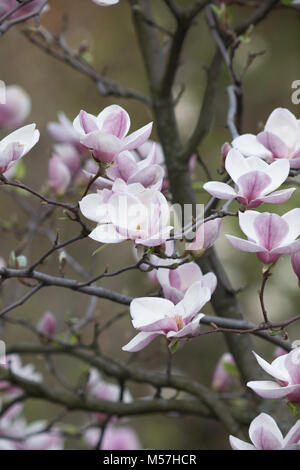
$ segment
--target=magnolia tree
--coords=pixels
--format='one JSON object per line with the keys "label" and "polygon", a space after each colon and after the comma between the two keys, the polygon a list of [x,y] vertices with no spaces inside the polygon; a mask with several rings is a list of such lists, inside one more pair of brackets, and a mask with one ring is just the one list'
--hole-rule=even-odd
{"label": "magnolia tree", "polygon": [[[183,414],[218,421],[227,433],[228,448],[243,450],[300,449],[300,350],[288,337],[300,314],[273,322],[264,295],[271,275],[278,275],[277,261],[283,256],[291,259],[291,268],[300,281],[300,214],[297,176],[300,171],[300,126],[296,116],[280,106],[272,111],[258,135],[242,132],[243,76],[236,73],[235,51],[248,39],[254,27],[278,8],[299,8],[299,2],[194,0],[187,2],[162,0],[174,20],[172,32],[154,20],[151,0],[122,0],[131,11],[137,46],[141,51],[150,91],[147,96],[130,88],[125,88],[95,70],[84,58],[82,46],[76,52],[67,45],[65,34],[55,35],[43,27],[43,14],[52,3],[44,0],[3,0],[0,6],[0,37],[21,22],[27,38],[37,47],[89,77],[103,96],[113,97],[115,102],[94,115],[80,109],[72,121],[60,110],[57,122],[50,122],[47,127],[55,143],[48,164],[48,182],[29,187],[22,177],[22,167],[30,158],[31,148],[39,146],[39,124],[22,125],[30,112],[31,100],[27,93],[17,85],[4,84],[0,109],[0,124],[7,134],[0,142],[0,189],[20,204],[31,223],[27,224],[27,238],[34,243],[38,235],[46,236],[50,247],[36,259],[19,249],[1,255],[0,275],[2,289],[8,292],[19,283],[24,291],[20,297],[4,305],[0,313],[4,342],[6,327],[21,326],[31,332],[35,339],[27,343],[6,341],[6,355],[1,356],[0,377],[0,449],[62,449],[75,438],[91,449],[139,449],[150,447],[138,437],[130,422],[129,417],[161,413],[179,419]],[[207,81],[198,118],[189,138],[183,141],[174,111],[183,91],[176,94],[174,86],[185,40],[199,16],[207,22],[215,49],[207,74]],[[225,234],[226,242],[250,258],[257,257],[256,269],[261,285],[258,296],[261,320],[256,325],[246,318],[214,247],[221,233],[222,219],[231,218],[242,235]],[[208,335],[213,343],[221,335],[225,336],[228,349],[216,365],[210,388],[171,368],[173,356],[182,354],[186,342],[201,344],[202,335]],[[218,181],[213,181],[197,150],[211,127],[219,76],[223,67],[229,75],[227,119],[228,137],[221,150],[222,155]],[[43,297],[43,314],[36,324],[25,318],[16,318],[13,313],[39,291],[47,292],[50,286],[52,292],[66,290],[77,292],[87,299],[87,311],[58,329],[56,315],[47,311],[47,296]],[[89,274],[69,251],[75,242],[77,253],[87,236],[93,240],[93,251],[85,255],[91,262],[93,253],[101,258],[103,248],[114,245],[116,260],[122,243],[134,255],[134,264]],[[125,283],[128,271],[137,271],[148,278],[153,288],[147,296],[143,290],[134,298],[102,286],[102,281],[122,275]],[[110,327],[126,317],[133,334],[118,344],[121,360],[107,356],[100,347],[102,333],[114,343]],[[41,420],[29,423],[24,419],[23,404],[30,398],[59,406],[59,412],[47,420],[39,408]],[[136,100],[151,111],[154,120],[137,129],[134,120],[118,102],[120,98]],[[151,352],[151,342],[160,342],[162,357],[160,370],[153,370],[144,359],[140,368],[130,365],[145,347]],[[56,356],[67,356],[84,366],[79,384],[68,384]],[[99,298],[119,305],[120,312],[105,322],[94,314]],[[253,334],[274,346],[274,360],[270,364],[252,345]],[[203,167],[207,176],[200,199],[194,193],[191,177],[197,163]],[[50,373],[45,377],[28,361],[27,354],[44,358]],[[236,23],[229,18],[228,8],[236,5],[247,8],[242,22]],[[73,227],[74,235],[66,240],[56,231],[58,219]],[[150,393],[139,398],[129,391],[131,384],[146,384]],[[104,7],[120,8],[118,0],[92,0],[100,9]],[[67,421],[75,411],[85,412],[80,424],[70,426]],[[65,277],[66,264],[74,270],[74,278]],[[84,331],[93,328],[92,341],[86,341]],[[51,257],[56,267],[53,273],[46,263]],[[284,212],[284,204],[292,200],[293,209]],[[151,140],[154,125],[160,141]],[[167,48],[162,45],[161,36],[168,37]],[[209,302],[215,315],[206,315]],[[277,214],[279,204],[283,206],[283,216]],[[57,381],[53,387],[49,374]],[[36,202],[42,207],[37,215]]]}

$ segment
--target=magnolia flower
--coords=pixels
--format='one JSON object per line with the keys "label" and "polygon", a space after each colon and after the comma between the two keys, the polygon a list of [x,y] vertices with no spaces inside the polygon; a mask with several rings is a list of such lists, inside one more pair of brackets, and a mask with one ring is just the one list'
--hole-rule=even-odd
{"label": "magnolia flower", "polygon": [[228,152],[225,162],[225,167],[232,180],[237,186],[234,188],[225,183],[213,181],[204,184],[203,188],[213,196],[220,199],[231,200],[237,198],[239,202],[248,208],[255,208],[264,202],[269,203],[280,204],[287,201],[296,188],[292,188],[284,190],[273,192],[276,189],[281,186],[288,176],[290,170],[290,166],[288,160],[279,160],[269,165],[261,159],[257,157],[244,158],[239,151],[233,149]]}
{"label": "magnolia flower", "polygon": [[288,433],[284,439],[283,436],[276,422],[272,417],[265,413],[262,413],[254,419],[249,428],[249,437],[253,444],[250,444],[230,435],[230,443],[233,450],[299,450],[300,438],[300,420],[298,420]]}
{"label": "magnolia flower", "polygon": [[196,255],[200,255],[214,244],[218,238],[220,233],[222,221],[220,217],[212,220],[205,222],[199,228],[196,233],[195,239],[190,243],[186,245],[186,250],[193,252],[197,252]]}
{"label": "magnolia flower", "polygon": [[254,354],[259,365],[270,375],[274,377],[277,381],[252,381],[247,383],[247,386],[260,396],[264,398],[273,398],[271,399],[287,397],[290,402],[300,402],[300,349],[296,348],[287,354],[278,357],[270,364],[255,353]]}
{"label": "magnolia flower", "polygon": [[296,252],[297,253],[292,254],[291,261],[293,269],[295,273],[298,278],[299,282],[299,286],[300,284],[300,251]]}
{"label": "magnolia flower", "polygon": [[44,432],[42,431],[47,427],[45,421],[38,421],[28,424],[21,414],[23,409],[22,405],[18,404],[8,409],[0,418],[0,450],[62,450],[64,445],[63,439],[56,431]]}
{"label": "magnolia flower", "polygon": [[94,3],[100,6],[105,6],[103,7],[110,6],[114,5],[120,2],[118,1],[120,0],[93,0]]}
{"label": "magnolia flower", "polygon": [[19,160],[32,149],[34,145],[38,142],[40,134],[38,130],[36,130],[36,124],[32,124],[23,127],[13,132],[6,137],[0,141],[0,173],[4,173],[12,167]]}
{"label": "magnolia flower", "polygon": [[123,181],[119,179],[114,182],[111,192],[105,189],[95,194],[90,194],[84,197],[79,203],[80,209],[84,216],[91,220],[98,222],[98,226],[91,232],[89,236],[96,241],[104,243],[118,243],[128,239],[133,240],[137,245],[150,246],[160,246],[170,235],[170,231],[172,228],[169,224],[170,215],[168,203],[165,197],[158,191],[154,189],[145,189],[141,184],[137,183],[128,185]]}
{"label": "magnolia flower", "polygon": [[291,168],[300,168],[300,127],[299,122],[293,114],[289,110],[282,108],[277,108],[272,112],[267,121],[264,130],[256,136],[252,134],[245,134],[240,136],[233,140],[232,144],[234,148],[238,149],[243,155],[260,157],[272,161],[278,159],[285,159],[289,160]]}
{"label": "magnolia flower", "polygon": [[51,337],[55,336],[56,332],[56,319],[54,315],[50,312],[46,312],[40,320],[37,327],[40,333],[45,334],[45,335]]}
{"label": "magnolia flower", "polygon": [[197,282],[203,287],[208,287],[212,294],[217,286],[217,279],[214,273],[211,272],[203,275],[199,266],[194,261],[177,267],[177,269],[159,268],[157,272],[157,278],[163,290],[164,297],[168,299],[175,304],[182,300],[188,288]]}
{"label": "magnolia flower", "polygon": [[[95,183],[98,187],[105,188],[111,188],[116,179],[121,179],[127,183],[127,184],[138,183],[142,184],[145,188],[151,187],[158,190],[161,190],[164,176],[164,169],[159,165],[154,163],[155,161],[154,146],[146,159],[139,161],[138,162],[130,151],[125,151],[116,156],[113,167],[109,167],[106,171],[105,177],[100,177],[96,179]],[[92,173],[86,173],[90,178],[96,175]]]}
{"label": "magnolia flower", "polygon": [[6,87],[5,92],[5,104],[0,104],[0,126],[10,128],[15,128],[21,125],[25,120],[30,112],[31,108],[31,101],[29,95],[20,87],[16,85],[11,85]]}
{"label": "magnolia flower", "polygon": [[[120,386],[112,383],[108,383],[103,380],[100,375],[96,368],[91,368],[88,383],[88,389],[90,394],[101,400],[106,400],[115,402],[119,401],[120,397]],[[131,394],[126,388],[123,392],[123,403],[129,403],[133,400]],[[99,423],[103,423],[107,417],[107,414],[103,413],[94,413],[93,415]]]}
{"label": "magnolia flower", "polygon": [[140,332],[126,345],[122,349],[129,352],[137,352],[145,347],[158,336],[165,336],[170,342],[185,341],[188,337],[197,336],[200,330],[200,320],[204,315],[197,312],[211,299],[211,290],[207,287],[203,287],[201,281],[193,284],[186,292],[182,300],[175,305],[169,300],[161,298],[149,297],[133,299],[130,305],[130,311],[133,326]]}
{"label": "magnolia flower", "polygon": [[[137,435],[133,429],[129,427],[122,426],[122,427],[109,426],[105,431],[102,442],[101,446],[101,450],[141,450],[141,445]],[[99,441],[101,431],[97,428],[90,428],[84,433],[84,438],[88,446],[94,449]]]}
{"label": "magnolia flower", "polygon": [[253,211],[239,212],[239,220],[240,228],[248,238],[248,240],[229,235],[225,235],[232,246],[242,251],[255,252],[260,261],[266,264],[271,264],[277,261],[282,254],[291,254],[300,250],[300,240],[296,240],[300,233],[300,209],[296,208],[288,212],[281,217],[279,215],[270,213],[260,213]]}
{"label": "magnolia flower", "polygon": [[71,121],[67,117],[64,113],[61,112],[57,114],[59,123],[53,122],[48,123],[48,130],[52,137],[58,142],[66,144],[70,144],[74,146],[81,153],[87,153],[87,149],[80,143],[80,135],[76,131],[73,126]]}
{"label": "magnolia flower", "polygon": [[235,366],[235,362],[232,354],[228,353],[224,353],[220,358],[215,369],[212,382],[212,388],[216,391],[220,393],[225,392],[229,390],[234,380],[234,376],[226,370],[226,364]]}
{"label": "magnolia flower", "polygon": [[71,181],[71,173],[68,167],[58,155],[54,155],[49,159],[48,166],[48,170],[49,184],[57,193],[61,195],[65,193]]}
{"label": "magnolia flower", "polygon": [[[42,375],[34,370],[34,366],[31,364],[27,364],[23,366],[20,358],[17,354],[13,354],[6,357],[6,365],[2,367],[9,368],[12,372],[14,374],[24,379],[36,382],[42,382]],[[19,389],[13,385],[6,381],[0,381],[0,391],[3,391],[8,394],[14,394],[19,393]]]}
{"label": "magnolia flower", "polygon": [[80,142],[86,147],[92,150],[94,156],[97,160],[109,163],[113,162],[117,155],[126,150],[131,150],[135,149],[145,142],[150,136],[152,129],[152,122],[127,136],[130,126],[130,119],[128,113],[121,107],[117,105],[107,106],[97,117],[84,111],[80,111],[79,115],[75,119],[73,123],[75,131],[80,135]]}

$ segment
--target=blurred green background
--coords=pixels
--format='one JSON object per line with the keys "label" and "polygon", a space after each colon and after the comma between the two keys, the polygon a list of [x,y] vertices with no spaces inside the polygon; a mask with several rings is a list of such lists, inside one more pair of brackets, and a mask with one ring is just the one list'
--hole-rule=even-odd
{"label": "blurred green background", "polygon": [[[27,122],[36,122],[41,132],[40,142],[24,160],[26,164],[26,183],[38,189],[47,177],[47,166],[53,142],[46,128],[47,122],[56,120],[57,112],[64,111],[72,120],[82,108],[94,114],[113,102],[125,107],[132,118],[132,130],[152,120],[149,110],[138,102],[101,97],[94,83],[84,76],[45,54],[26,40],[19,28],[13,28],[0,39],[0,78],[7,84],[18,84],[28,92],[32,99],[32,111]],[[295,10],[279,9],[254,30],[251,41],[241,46],[236,58],[237,68],[242,69],[250,52],[265,50],[265,54],[256,59],[246,74],[244,81],[245,105],[244,132],[256,132],[274,108],[281,106],[288,108],[299,117],[299,108],[291,103],[292,82],[300,78],[299,55],[300,29],[300,16]],[[89,0],[50,0],[51,9],[42,19],[42,23],[53,32],[60,32],[64,12],[69,18],[67,40],[74,49],[84,40],[88,40],[93,67],[124,85],[147,93],[147,84],[139,50],[136,42],[127,1],[121,0],[117,7],[99,8]],[[168,449],[228,449],[228,436],[222,427],[214,422],[191,417],[161,416],[149,416],[130,419],[130,423],[135,427],[145,448]],[[191,30],[185,45],[176,85],[185,83],[186,89],[176,109],[182,137],[186,138],[192,131],[201,103],[205,81],[204,67],[209,64],[215,46],[202,16]],[[238,295],[248,320],[261,321],[257,292],[260,280],[260,264],[254,255],[235,251],[221,236],[216,246],[235,288],[248,287]],[[71,317],[81,318],[89,302],[86,296],[54,288],[47,288],[37,294],[24,305],[11,313],[11,318],[25,318],[37,322],[43,313],[50,310],[56,315],[60,331],[64,331],[66,320]],[[174,370],[209,386],[217,359],[227,348],[221,335],[212,335],[190,342],[174,356]],[[266,291],[266,304],[272,320],[276,321],[298,313],[299,291],[296,278],[291,269],[289,256],[278,262]],[[219,82],[215,117],[211,131],[199,151],[215,178],[220,160],[220,146],[231,137],[225,125],[227,108],[226,86],[230,83],[224,69]],[[130,243],[109,247],[92,258],[96,243],[89,239],[71,246],[69,251],[87,269],[99,274],[108,264],[110,269],[116,269],[134,261]],[[115,358],[127,361],[128,355],[120,349],[132,337],[133,331],[127,316],[100,338],[101,349]],[[133,296],[141,296],[158,289],[148,282],[147,274],[132,272],[100,284]],[[148,368],[165,370],[164,343],[158,340],[136,357],[135,362]],[[12,198],[2,191],[0,202],[1,221],[14,220],[24,229],[27,217]],[[7,260],[10,252],[24,242],[24,234],[11,234],[2,229],[0,255]],[[28,420],[53,416],[57,408],[44,403],[30,401],[26,405]],[[100,299],[94,313],[100,324],[124,308]],[[74,360],[59,357],[56,361],[67,379],[74,384],[81,373]],[[2,288],[2,306],[22,296],[24,288],[16,281],[9,281]],[[32,340],[33,336],[21,327],[5,327],[4,338],[8,344]],[[174,23],[162,0],[152,0],[156,20],[167,28],[174,29]],[[49,240],[38,236],[28,257],[33,260],[49,247]],[[274,209],[281,214],[298,205],[300,200],[298,189],[289,202]],[[75,229],[68,223],[55,221],[53,227],[59,226],[61,239],[72,235]],[[273,347],[256,339],[257,349],[267,360],[272,358]],[[224,220],[222,232],[240,234],[236,220]],[[154,391],[149,388],[128,384],[134,396],[152,395]],[[47,377],[47,369],[43,358],[24,357],[24,361],[31,360]],[[58,275],[57,258],[53,258],[42,269]],[[202,170],[198,166],[193,177],[196,188],[205,180]],[[289,329],[292,341],[300,338],[300,329],[294,326]],[[79,423],[87,417],[82,414],[71,415],[68,422]],[[67,448],[84,448],[83,442],[71,440],[67,442]],[[205,203],[208,197],[203,191],[197,191],[199,202]],[[79,277],[67,265],[66,276],[75,278]],[[93,326],[88,326],[84,339],[90,340]],[[240,17],[240,9],[235,9],[235,18]],[[212,314],[207,306],[204,312]],[[58,210],[57,217],[62,215]]]}

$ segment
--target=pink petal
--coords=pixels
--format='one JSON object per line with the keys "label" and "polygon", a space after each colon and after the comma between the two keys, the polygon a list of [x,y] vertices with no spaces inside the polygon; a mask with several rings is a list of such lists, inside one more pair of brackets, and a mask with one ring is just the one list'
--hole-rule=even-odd
{"label": "pink petal", "polygon": [[300,440],[300,420],[298,420],[295,424],[290,430],[284,439],[284,443],[283,447],[286,448],[294,444],[298,444]]}
{"label": "pink petal", "polygon": [[228,235],[226,234],[225,236],[234,248],[235,248],[242,251],[251,252],[258,252],[256,253],[262,252],[266,252],[267,250],[263,247],[253,242],[239,238],[239,237]]}
{"label": "pink petal", "polygon": [[275,158],[287,158],[289,154],[289,150],[286,144],[277,136],[276,135],[269,132],[264,131],[259,134],[258,133],[257,140],[269,150]]}
{"label": "pink petal", "polygon": [[247,201],[249,203],[263,195],[263,191],[269,186],[272,180],[267,174],[259,171],[252,171],[245,174],[239,178],[237,182],[239,189],[239,195],[243,196]]}
{"label": "pink petal", "polygon": [[253,420],[249,428],[249,436],[255,447],[260,450],[278,450],[282,448],[283,444],[283,438],[282,434],[273,418],[265,413],[261,413],[260,415]]}
{"label": "pink petal", "polygon": [[270,251],[278,247],[288,234],[288,223],[282,219],[279,215],[271,213],[262,213],[257,216],[254,222],[254,228],[256,232],[258,240],[260,245],[264,247],[269,251]]}
{"label": "pink petal", "polygon": [[120,139],[123,139],[127,134],[129,130],[130,126],[130,118],[127,112],[121,107],[117,105],[112,105],[107,107],[98,115],[97,119],[100,130],[104,133],[110,134],[114,135]]}
{"label": "pink petal", "polygon": [[254,156],[262,158],[266,158],[272,156],[271,152],[267,149],[261,144],[260,144],[255,135],[251,134],[245,134],[238,137],[232,141],[232,146],[240,151],[244,156],[249,157]]}
{"label": "pink petal", "polygon": [[272,133],[279,137],[289,148],[293,148],[298,137],[298,122],[296,118],[288,109],[282,108],[277,108],[272,112],[267,121],[265,127],[265,131]]}
{"label": "pink petal", "polygon": [[268,196],[261,197],[258,199],[262,202],[276,204],[281,204],[287,201],[291,196],[295,190],[297,188],[289,188],[289,189],[277,191]]}
{"label": "pink petal", "polygon": [[293,392],[300,389],[300,386],[296,385],[285,386],[285,387],[281,386],[275,382],[271,381],[252,381],[247,383],[247,386],[253,390],[258,395],[263,398],[273,399],[282,398],[286,397]]}
{"label": "pink petal", "polygon": [[123,150],[132,150],[137,148],[149,139],[152,129],[153,123],[151,122],[123,139]]}

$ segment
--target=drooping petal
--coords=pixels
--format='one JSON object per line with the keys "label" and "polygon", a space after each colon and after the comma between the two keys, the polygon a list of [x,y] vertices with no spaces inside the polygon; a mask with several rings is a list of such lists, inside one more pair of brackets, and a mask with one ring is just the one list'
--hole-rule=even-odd
{"label": "drooping petal", "polygon": [[113,225],[108,223],[109,224],[105,224],[99,225],[89,234],[89,237],[96,241],[103,243],[119,243],[126,240],[127,238],[118,233]]}
{"label": "drooping petal", "polygon": [[123,352],[124,351],[133,352],[137,352],[144,348],[157,337],[162,335],[165,334],[161,331],[162,332],[155,331],[157,332],[141,332],[136,335],[128,344],[122,347]]}
{"label": "drooping petal", "polygon": [[256,450],[254,446],[253,445],[243,441],[231,435],[229,436],[230,444],[233,450],[240,450],[238,451],[247,450]]}
{"label": "drooping petal", "polygon": [[297,188],[291,188],[284,190],[280,190],[272,193],[272,194],[268,196],[261,197],[258,199],[262,202],[276,204],[281,204],[287,201],[291,196],[296,189]]}
{"label": "drooping petal", "polygon": [[173,303],[166,299],[161,298],[149,297],[145,297],[143,298],[138,298],[133,300],[130,305],[130,313],[132,318],[133,324],[135,328],[140,329],[151,325],[160,320],[167,319],[172,319],[174,316],[174,307]]}
{"label": "drooping petal", "polygon": [[300,389],[300,385],[281,386],[275,382],[271,381],[252,381],[247,383],[247,386],[253,390],[256,394],[263,398],[274,399],[282,398],[286,397],[290,394]]}
{"label": "drooping petal", "polygon": [[227,200],[233,199],[237,197],[237,194],[235,190],[229,185],[225,183],[215,181],[211,181],[209,182],[204,184],[203,189],[204,189],[215,198]]}
{"label": "drooping petal", "polygon": [[267,252],[267,250],[263,247],[253,242],[246,240],[242,239],[238,237],[226,234],[225,236],[234,248],[235,248],[242,251],[249,252],[254,252],[258,253],[261,252]]}

